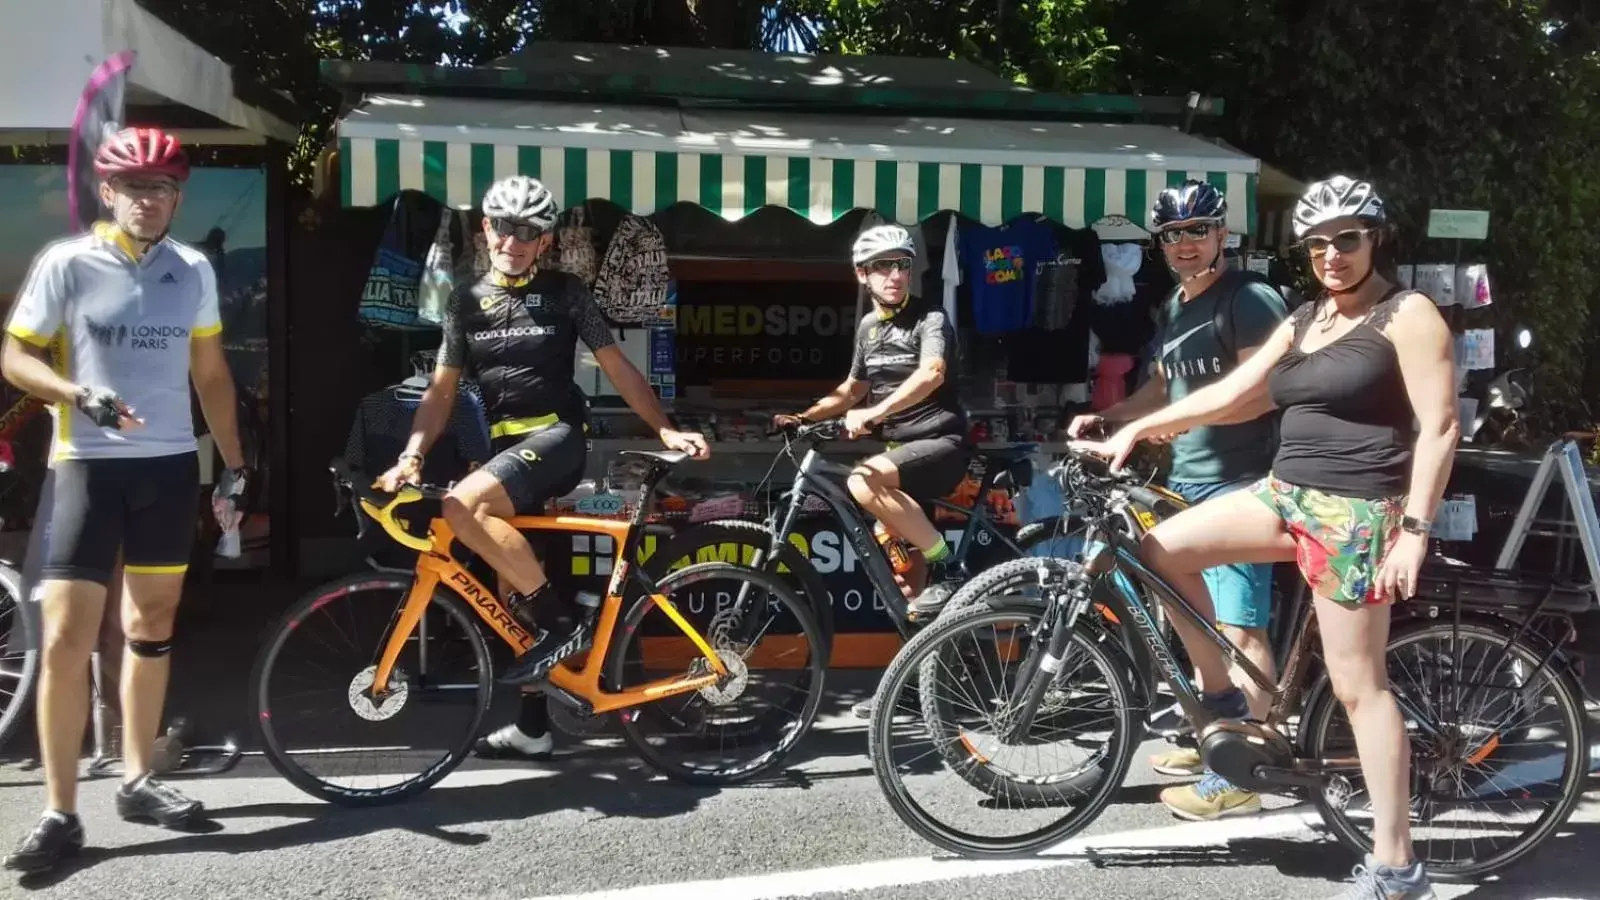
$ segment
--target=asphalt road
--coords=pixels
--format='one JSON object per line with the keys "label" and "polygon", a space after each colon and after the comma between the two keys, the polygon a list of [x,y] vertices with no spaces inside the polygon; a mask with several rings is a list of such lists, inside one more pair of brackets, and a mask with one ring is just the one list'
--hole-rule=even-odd
{"label": "asphalt road", "polygon": [[[108,898],[406,898],[410,900],[669,899],[756,900],[792,896],[898,898],[1184,898],[1188,900],[1336,897],[1355,859],[1311,826],[1304,811],[1276,800],[1262,816],[1201,824],[1179,824],[1156,801],[1164,779],[1137,765],[1114,806],[1054,859],[988,863],[940,858],[897,820],[880,795],[865,755],[865,726],[844,712],[850,697],[837,697],[783,774],[766,783],[719,790],[689,788],[654,777],[624,750],[567,743],[557,761],[537,766],[471,762],[429,793],[402,805],[367,811],[344,810],[313,800],[276,776],[260,757],[247,757],[230,775],[182,782],[215,813],[201,832],[184,834],[120,822],[112,811],[113,778],[84,783],[81,804],[91,844],[77,865],[37,882],[0,877],[0,896],[69,900]],[[1591,861],[1600,857],[1600,778],[1588,799],[1547,850],[1497,883],[1478,887],[1439,886],[1440,898],[1547,900],[1598,897]],[[0,765],[0,840],[9,845],[34,823],[43,799],[40,773],[25,761]]]}

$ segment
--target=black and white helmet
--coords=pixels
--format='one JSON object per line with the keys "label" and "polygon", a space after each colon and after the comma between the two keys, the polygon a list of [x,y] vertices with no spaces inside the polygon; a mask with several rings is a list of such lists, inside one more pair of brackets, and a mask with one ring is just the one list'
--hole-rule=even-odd
{"label": "black and white helmet", "polygon": [[1192,221],[1223,222],[1227,215],[1227,204],[1224,194],[1209,183],[1190,179],[1180,186],[1161,190],[1153,204],[1149,216],[1150,230],[1160,232],[1177,223]]}
{"label": "black and white helmet", "polygon": [[908,230],[898,225],[881,225],[867,229],[858,236],[852,248],[852,260],[854,265],[860,266],[873,259],[891,253],[900,254],[914,258],[916,254],[913,240]]}
{"label": "black and white helmet", "polygon": [[1302,239],[1314,229],[1327,222],[1344,217],[1356,217],[1373,224],[1384,225],[1387,221],[1383,200],[1369,182],[1355,180],[1344,175],[1338,175],[1312,184],[1296,204],[1293,216],[1293,228],[1296,239]]}
{"label": "black and white helmet", "polygon": [[541,229],[549,229],[555,224],[559,211],[553,194],[538,180],[524,175],[512,175],[495,182],[484,195],[481,212],[488,218],[504,218],[533,225]]}

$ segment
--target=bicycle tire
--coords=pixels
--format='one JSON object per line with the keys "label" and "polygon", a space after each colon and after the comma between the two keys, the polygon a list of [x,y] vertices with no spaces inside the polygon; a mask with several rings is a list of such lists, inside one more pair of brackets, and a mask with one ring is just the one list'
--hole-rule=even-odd
{"label": "bicycle tire", "polygon": [[[1581,798],[1589,766],[1585,709],[1581,701],[1581,692],[1570,670],[1552,671],[1550,683],[1561,715],[1584,750],[1570,754],[1562,779],[1561,800],[1535,822],[1516,843],[1487,860],[1466,865],[1455,865],[1417,855],[1426,864],[1430,879],[1444,883],[1472,883],[1509,868],[1536,850],[1565,823]],[[1391,635],[1385,654],[1392,660],[1397,649],[1432,636],[1458,634],[1464,639],[1477,639],[1502,644],[1514,631],[1513,627],[1481,620],[1456,624],[1446,621],[1424,621],[1401,627]],[[1322,755],[1320,745],[1341,705],[1334,696],[1327,674],[1321,675],[1309,695],[1303,712],[1301,753],[1314,759]],[[1310,791],[1312,804],[1339,842],[1357,854],[1369,853],[1373,843],[1340,811],[1333,808],[1325,791]],[[1506,651],[1536,663],[1543,654],[1542,649],[1517,640]]]}
{"label": "bicycle tire", "polygon": [[457,622],[470,645],[478,679],[478,697],[469,725],[444,759],[413,778],[391,788],[364,790],[332,786],[299,766],[278,739],[272,721],[270,702],[267,692],[276,663],[286,641],[311,613],[330,600],[348,594],[371,590],[409,592],[414,581],[411,577],[373,573],[358,573],[314,587],[285,612],[263,643],[252,670],[250,681],[251,715],[264,755],[277,772],[305,793],[341,806],[358,807],[381,806],[399,802],[427,790],[461,764],[471,751],[492,698],[493,671],[489,648],[477,625],[478,617],[454,594],[438,589],[429,602]]}
{"label": "bicycle tire", "polygon": [[[753,546],[764,552],[771,544],[773,530],[761,523],[735,519],[723,519],[697,524],[676,533],[653,555],[647,570],[658,580],[668,574],[656,562],[667,564],[688,557],[693,565],[701,561],[694,559],[695,552],[704,547],[730,543],[742,546]],[[792,579],[804,599],[811,607],[824,641],[824,665],[831,661],[835,632],[832,597],[824,581],[808,557],[790,542],[785,540],[775,558],[776,562],[789,569],[787,577]],[[772,572],[772,560],[768,559],[758,571]],[[742,566],[745,557],[742,552],[739,561],[717,560]]]}
{"label": "bicycle tire", "polygon": [[[988,766],[967,764],[968,760],[959,751],[960,741],[934,741],[942,760],[973,786],[997,798],[1004,796],[1042,803],[1055,799],[1063,789],[1086,788],[1102,777],[1094,771],[1087,771],[1066,782],[1056,783],[1050,786],[1016,782],[997,774]],[[1037,584],[1037,570],[1042,565],[1058,574],[1064,574],[1071,561],[1047,557],[1025,557],[1005,562],[986,570],[962,587],[940,619],[956,610],[992,604],[992,597],[1004,596],[1011,587],[1028,583]],[[931,733],[951,731],[953,727],[945,724],[945,712],[938,700],[938,660],[930,653],[919,672],[919,703],[925,725]],[[1132,664],[1121,647],[1104,629],[1092,628],[1086,621],[1083,626],[1115,661],[1119,671],[1132,671]],[[1140,688],[1128,680],[1129,708],[1144,712],[1148,704]]]}
{"label": "bicycle tire", "polygon": [[22,628],[24,641],[33,645],[19,653],[11,651],[10,645],[13,635],[7,634],[5,640],[6,652],[2,658],[7,664],[16,659],[20,665],[16,693],[0,712],[0,746],[4,745],[28,719],[24,714],[31,704],[41,665],[39,645],[42,641],[42,622],[38,605],[27,600],[22,594],[22,581],[20,572],[9,564],[0,563],[0,614],[10,605],[16,612],[16,625]]}
{"label": "bicycle tire", "polygon": [[[696,582],[719,577],[748,582],[778,598],[798,622],[809,651],[810,686],[805,695],[798,726],[787,730],[773,747],[747,763],[725,771],[708,771],[686,768],[667,759],[649,742],[647,709],[624,710],[618,717],[624,738],[647,763],[661,773],[683,783],[700,786],[724,786],[745,782],[780,764],[812,728],[822,698],[826,670],[820,631],[810,607],[786,582],[775,575],[733,563],[711,562],[690,565],[657,581],[657,591],[663,595]],[[625,636],[607,660],[608,680],[614,690],[625,684],[625,668],[632,659],[642,658],[640,653],[630,651],[634,638],[643,637],[638,625],[655,605],[649,596],[638,597],[623,620],[621,634]]]}
{"label": "bicycle tire", "polygon": [[1097,639],[1080,624],[1075,626],[1069,647],[1089,654],[1107,675],[1115,713],[1112,739],[1118,748],[1110,758],[1110,769],[1101,767],[1098,787],[1062,821],[1015,839],[981,838],[939,823],[911,801],[895,776],[886,746],[893,727],[894,698],[914,679],[920,679],[922,663],[940,649],[938,645],[954,632],[983,627],[985,620],[998,622],[1021,615],[1042,616],[1044,603],[1028,599],[1004,598],[943,614],[908,641],[888,667],[879,684],[868,734],[868,754],[878,786],[896,815],[919,836],[938,847],[968,858],[1006,858],[1034,855],[1087,828],[1111,802],[1127,773],[1143,725],[1128,707],[1129,687]]}

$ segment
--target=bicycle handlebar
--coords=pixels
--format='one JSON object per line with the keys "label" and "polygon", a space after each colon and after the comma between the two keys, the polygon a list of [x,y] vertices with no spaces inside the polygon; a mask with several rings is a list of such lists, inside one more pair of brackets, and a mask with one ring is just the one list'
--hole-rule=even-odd
{"label": "bicycle handlebar", "polygon": [[426,537],[420,537],[409,532],[394,516],[400,506],[424,499],[441,499],[447,493],[446,489],[430,485],[406,485],[394,494],[377,491],[363,474],[355,472],[343,458],[336,458],[330,462],[330,471],[334,474],[336,483],[350,490],[360,502],[362,509],[398,543],[416,551],[426,551],[432,547],[432,541]]}
{"label": "bicycle handlebar", "polygon": [[793,440],[808,440],[818,443],[823,443],[839,439],[843,431],[844,421],[841,417],[815,422],[807,422],[793,426],[787,426],[774,430],[768,434],[781,434]]}

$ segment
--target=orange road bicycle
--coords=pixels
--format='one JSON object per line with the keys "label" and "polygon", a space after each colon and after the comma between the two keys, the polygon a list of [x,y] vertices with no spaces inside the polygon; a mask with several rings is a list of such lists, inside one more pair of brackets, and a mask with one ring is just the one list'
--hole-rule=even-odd
{"label": "orange road bicycle", "polygon": [[[426,537],[412,533],[399,514],[406,504],[443,498],[445,489],[421,485],[388,496],[367,486],[367,480],[336,459],[331,467],[337,487],[354,495],[361,509],[394,540],[418,553],[413,573],[363,572],[312,590],[285,613],[264,641],[252,673],[250,695],[264,755],[281,774],[305,792],[341,805],[374,805],[401,800],[428,789],[461,763],[473,744],[493,695],[495,665],[483,627],[506,648],[502,662],[530,647],[535,639],[473,572],[447,521],[433,516]],[[611,578],[599,610],[593,647],[555,667],[541,687],[552,700],[585,715],[616,713],[625,740],[651,767],[682,782],[719,785],[745,781],[778,766],[809,729],[821,699],[825,662],[821,633],[810,607],[777,577],[725,562],[692,564],[655,580],[635,563],[655,485],[687,456],[677,452],[622,451],[645,466],[640,502],[627,521],[564,515],[519,517],[510,521],[519,531],[592,535],[616,548]],[[735,604],[733,598],[748,595],[766,602]]]}

